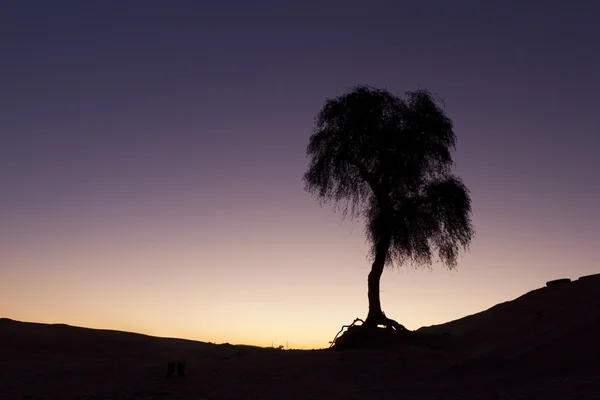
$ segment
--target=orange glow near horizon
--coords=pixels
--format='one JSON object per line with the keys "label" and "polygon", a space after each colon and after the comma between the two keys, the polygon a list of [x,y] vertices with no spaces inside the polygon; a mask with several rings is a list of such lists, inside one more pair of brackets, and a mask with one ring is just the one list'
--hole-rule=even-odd
{"label": "orange glow near horizon", "polygon": [[[292,348],[325,348],[341,326],[367,314],[366,277],[370,266],[360,224],[340,223],[338,216],[326,208],[320,209],[307,197],[304,218],[271,210],[279,218],[269,218],[265,208],[262,216],[255,215],[245,222],[242,214],[232,216],[238,225],[237,230],[227,228],[227,220],[209,236],[203,235],[201,225],[189,220],[176,231],[163,220],[163,228],[117,229],[108,232],[98,229],[85,233],[74,222],[56,235],[28,235],[28,245],[14,243],[0,258],[3,267],[0,278],[0,316],[31,322],[64,323],[78,326],[129,331],[164,337],[178,337],[210,342],[267,346],[288,345]],[[462,256],[457,270],[451,272],[436,264],[433,271],[404,268],[386,270],[382,278],[382,301],[385,312],[411,329],[442,323],[480,311],[544,285],[546,280],[567,276],[572,278],[597,271],[589,260],[596,256],[575,249],[545,248],[553,239],[539,230],[512,234],[509,227],[518,221],[499,218],[497,222],[479,215],[475,208],[475,222],[478,233],[470,252]],[[260,227],[260,235],[251,228],[246,222]],[[569,268],[579,258],[578,269]]]}

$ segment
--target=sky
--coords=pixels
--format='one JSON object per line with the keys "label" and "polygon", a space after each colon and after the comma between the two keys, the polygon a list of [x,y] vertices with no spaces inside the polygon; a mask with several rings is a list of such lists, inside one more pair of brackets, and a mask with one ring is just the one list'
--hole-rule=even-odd
{"label": "sky", "polygon": [[373,85],[401,95],[408,90],[426,88],[442,97],[458,138],[455,171],[470,189],[476,235],[469,251],[461,256],[456,270],[403,267],[383,272],[381,301],[386,314],[411,329],[453,320],[515,298],[552,280],[600,272],[597,240],[600,236],[599,124],[600,58],[600,3],[593,1],[361,1],[175,1],[141,0],[89,2],[76,1],[4,0],[0,7],[0,317],[128,331],[206,341],[312,348],[326,347],[342,325],[366,316],[369,263],[362,224],[347,222],[305,192],[301,178],[308,162],[304,154],[316,115],[325,101],[357,85]]}

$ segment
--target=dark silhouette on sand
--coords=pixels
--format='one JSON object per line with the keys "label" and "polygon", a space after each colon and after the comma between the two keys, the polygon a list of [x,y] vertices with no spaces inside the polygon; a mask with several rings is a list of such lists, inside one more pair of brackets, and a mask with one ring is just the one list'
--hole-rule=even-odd
{"label": "dark silhouette on sand", "polygon": [[440,261],[449,268],[455,268],[460,248],[467,250],[474,233],[471,221],[471,202],[467,188],[459,178],[451,174],[456,139],[452,122],[430,92],[426,90],[408,91],[405,100],[385,90],[363,86],[358,86],[340,96],[327,100],[315,120],[315,130],[306,149],[310,162],[303,178],[305,189],[323,202],[333,203],[336,209],[341,209],[344,217],[363,219],[366,225],[365,232],[371,245],[372,267],[368,277],[369,312],[362,327],[370,329],[382,325],[396,331],[406,331],[401,324],[385,316],[380,303],[380,279],[385,266],[412,263],[419,265],[431,265],[437,255]]}
{"label": "dark silhouette on sand", "polygon": [[[392,350],[330,351],[299,351],[224,344],[219,345],[179,339],[160,338],[124,332],[80,328],[59,324],[26,323],[0,318],[0,399],[161,399],[166,398],[189,399],[386,399],[519,399],[562,400],[599,398],[600,378],[598,363],[600,356],[600,274],[571,282],[540,288],[476,314],[443,324],[419,329],[417,334],[428,339],[431,346],[413,345],[409,340]],[[165,369],[169,362],[186,362],[185,379],[165,379]]]}

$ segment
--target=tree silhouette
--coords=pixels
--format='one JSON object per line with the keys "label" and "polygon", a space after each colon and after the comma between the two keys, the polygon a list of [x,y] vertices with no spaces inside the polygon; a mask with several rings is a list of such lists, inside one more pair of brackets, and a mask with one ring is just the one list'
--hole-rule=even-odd
{"label": "tree silhouette", "polygon": [[455,268],[460,248],[467,250],[474,233],[471,221],[471,202],[468,190],[459,178],[451,174],[456,139],[452,123],[430,92],[426,90],[408,91],[404,100],[387,91],[366,86],[357,86],[340,96],[327,100],[315,120],[315,129],[307,147],[307,155],[310,161],[303,178],[306,190],[317,197],[322,203],[329,202],[346,217],[365,220],[365,232],[370,245],[372,267],[368,277],[369,312],[363,326],[374,327],[381,325],[398,330],[404,330],[403,326],[384,315],[380,302],[380,279],[386,265],[402,265],[408,262],[418,265],[431,265],[435,254],[450,269]]}

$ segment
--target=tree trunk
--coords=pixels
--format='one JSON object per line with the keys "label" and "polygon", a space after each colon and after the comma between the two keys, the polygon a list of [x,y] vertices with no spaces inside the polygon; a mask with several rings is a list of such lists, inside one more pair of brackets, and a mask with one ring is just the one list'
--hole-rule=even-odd
{"label": "tree trunk", "polygon": [[368,292],[369,310],[368,315],[365,321],[365,325],[371,327],[376,327],[379,325],[387,325],[388,320],[382,311],[380,297],[380,281],[385,266],[385,262],[391,241],[391,233],[385,232],[376,248],[375,258],[372,265],[372,268],[368,276]]}

